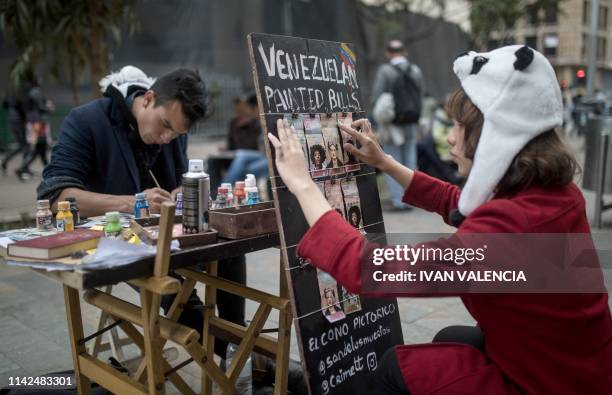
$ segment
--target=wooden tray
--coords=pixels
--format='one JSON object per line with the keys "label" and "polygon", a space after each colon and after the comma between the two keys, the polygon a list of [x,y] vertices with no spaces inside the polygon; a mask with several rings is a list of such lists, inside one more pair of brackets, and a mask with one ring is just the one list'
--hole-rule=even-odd
{"label": "wooden tray", "polygon": [[[183,234],[182,229],[182,223],[175,223],[173,227],[173,234],[172,238],[178,240],[180,247],[198,246],[216,243],[218,232],[214,229],[210,229],[205,232],[194,234]],[[142,225],[138,222],[149,222],[153,223],[158,222],[154,217],[151,221],[132,221],[130,228],[145,244],[156,245],[158,236],[159,226],[157,225]]]}
{"label": "wooden tray", "polygon": [[[154,216],[150,217],[145,217],[141,218],[133,219],[133,221],[144,227],[149,226],[154,226],[159,225],[160,218],[159,214]],[[182,223],[182,216],[180,215],[175,215],[173,223],[176,224]]]}
{"label": "wooden tray", "polygon": [[278,232],[274,204],[272,201],[252,205],[248,205],[222,209],[210,210],[210,226],[218,231],[220,237],[231,239],[236,239]]}

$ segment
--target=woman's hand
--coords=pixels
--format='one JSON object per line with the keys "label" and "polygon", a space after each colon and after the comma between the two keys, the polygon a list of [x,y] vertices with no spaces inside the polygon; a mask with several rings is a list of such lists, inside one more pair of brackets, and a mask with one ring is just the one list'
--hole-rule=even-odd
{"label": "woman's hand", "polygon": [[[386,155],[378,143],[368,119],[360,119],[353,122],[350,127],[340,124],[341,129],[355,138],[360,143],[361,148],[357,149],[353,144],[345,143],[343,146],[345,150],[356,157],[360,161],[380,169],[384,171],[389,161],[389,156]],[[361,129],[360,133],[357,129]]]}
{"label": "woman's hand", "polygon": [[276,152],[276,166],[280,176],[287,187],[294,194],[300,193],[314,184],[309,173],[301,144],[293,127],[290,127],[288,121],[280,118],[277,123],[278,138],[268,132],[268,137]]}

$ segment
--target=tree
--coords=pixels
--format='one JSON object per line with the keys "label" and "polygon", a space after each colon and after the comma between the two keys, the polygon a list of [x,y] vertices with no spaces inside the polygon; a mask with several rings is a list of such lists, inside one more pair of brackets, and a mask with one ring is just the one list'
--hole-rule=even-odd
{"label": "tree", "polygon": [[485,47],[492,32],[498,32],[502,44],[509,39],[517,21],[526,14],[526,10],[531,10],[535,15],[539,15],[541,10],[553,8],[558,12],[560,8],[560,3],[564,0],[506,0],[502,1],[496,0],[470,0],[470,19],[472,36],[477,46]]}
{"label": "tree", "polygon": [[48,65],[52,75],[59,79],[68,78],[75,104],[79,102],[77,86],[79,78],[87,68],[89,72],[92,97],[99,96],[98,82],[109,69],[112,48],[121,42],[121,25],[125,22],[130,34],[136,29],[134,12],[135,0],[29,0],[1,0],[0,5],[0,29],[5,36],[12,39],[20,52],[11,69],[11,83],[16,84],[23,80],[25,70],[33,69],[42,64]]}
{"label": "tree", "polygon": [[[380,59],[379,48],[384,48],[388,40],[394,38],[401,39],[406,44],[413,43],[431,35],[445,11],[445,0],[357,0],[357,29],[364,47],[366,69],[373,69]],[[406,15],[414,10],[423,11],[430,15],[437,14],[438,18],[432,18],[428,23],[416,30],[406,24]],[[375,27],[373,43],[369,41],[367,31],[370,26]]]}

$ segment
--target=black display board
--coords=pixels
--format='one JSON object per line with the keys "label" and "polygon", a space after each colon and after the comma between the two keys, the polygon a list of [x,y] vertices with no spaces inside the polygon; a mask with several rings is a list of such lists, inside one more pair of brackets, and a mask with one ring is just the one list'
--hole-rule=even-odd
{"label": "black display board", "polygon": [[[365,235],[383,235],[385,231],[374,169],[349,157],[342,149],[346,137],[337,128],[337,123],[364,117],[356,71],[357,62],[352,44],[253,33],[248,36],[250,55],[264,136],[269,132],[277,135],[276,120],[285,117],[295,126],[303,145],[312,177],[319,183],[321,190],[333,206]],[[327,274],[310,265],[301,265],[296,255],[297,244],[309,228],[296,199],[283,184],[274,164],[274,150],[266,137],[266,147],[281,243],[281,251],[287,263],[285,269],[292,298],[293,313],[303,366],[307,374],[309,389],[311,394],[333,394],[368,393],[374,387],[373,374],[383,353],[394,345],[403,343],[402,330],[396,299],[366,298],[349,294]]]}

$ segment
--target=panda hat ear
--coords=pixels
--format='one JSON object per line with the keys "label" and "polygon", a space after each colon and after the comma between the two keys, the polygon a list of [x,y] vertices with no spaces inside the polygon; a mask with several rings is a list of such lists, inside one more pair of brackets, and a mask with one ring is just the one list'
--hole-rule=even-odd
{"label": "panda hat ear", "polygon": [[[531,48],[523,45],[513,45],[499,48],[486,53],[472,53],[455,61],[454,69],[466,94],[483,115],[484,121],[474,156],[472,167],[461,193],[458,204],[459,213],[452,219],[461,221],[459,214],[466,217],[494,196],[497,185],[507,171],[516,155],[537,135],[561,125],[563,112],[560,87],[554,69],[550,63],[542,54]],[[479,65],[479,73],[469,73],[475,65]]]}
{"label": "panda hat ear", "polygon": [[532,49],[527,46],[523,46],[514,53],[517,59],[513,64],[515,69],[521,71],[527,68],[533,61],[534,57],[534,53]]}

